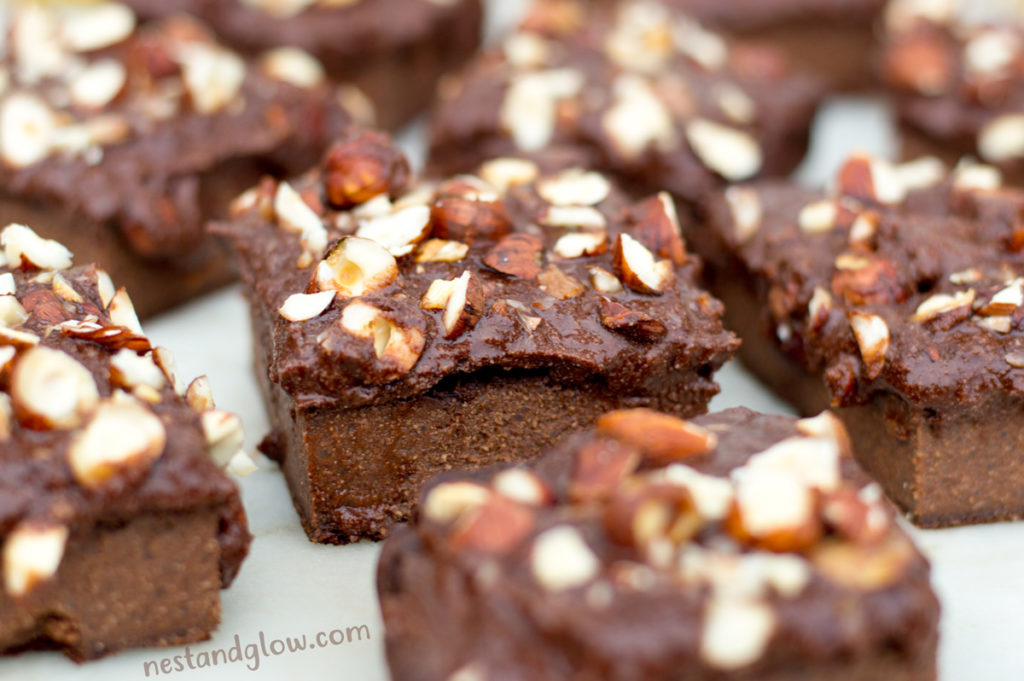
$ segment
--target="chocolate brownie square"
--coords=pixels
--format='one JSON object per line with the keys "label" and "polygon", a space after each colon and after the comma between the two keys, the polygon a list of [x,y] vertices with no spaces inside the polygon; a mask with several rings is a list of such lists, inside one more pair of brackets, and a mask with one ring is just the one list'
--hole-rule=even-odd
{"label": "chocolate brownie square", "polygon": [[664,194],[633,204],[601,173],[575,168],[547,171],[532,160],[493,159],[475,175],[409,185],[407,162],[383,135],[353,130],[328,150],[323,166],[291,182],[266,182],[238,200],[235,221],[215,228],[233,240],[251,307],[257,368],[273,429],[263,450],[281,461],[304,527],[313,541],[338,543],[385,536],[395,523],[409,518],[422,481],[435,472],[528,458],[566,431],[590,422],[597,414],[621,405],[655,406],[684,416],[702,412],[718,388],[711,376],[734,352],[737,340],[720,326],[721,305],[694,284],[701,262],[686,252],[671,200]]}
{"label": "chocolate brownie square", "polygon": [[728,322],[744,339],[742,354],[746,366],[806,414],[831,405],[853,434],[856,457],[916,523],[928,527],[1024,518],[1024,432],[1020,427],[1024,307],[1022,192],[1001,186],[997,169],[965,161],[950,172],[933,157],[901,165],[857,155],[844,164],[830,194],[778,182],[732,188],[712,203],[708,230],[720,240],[713,289],[726,301]]}
{"label": "chocolate brownie square", "polygon": [[442,174],[471,170],[489,158],[559,147],[569,148],[586,157],[589,166],[616,175],[627,190],[642,194],[666,190],[690,206],[724,183],[789,173],[805,154],[810,126],[823,88],[814,77],[794,73],[777,50],[743,44],[732,45],[665,1],[644,0],[635,2],[605,3],[564,2],[538,5],[518,31],[506,39],[500,49],[486,53],[441,88],[433,123],[429,167]]}
{"label": "chocolate brownie square", "polygon": [[333,81],[343,84],[341,96],[363,123],[375,122],[388,129],[398,128],[423,111],[432,99],[441,76],[465,62],[480,46],[484,10],[479,0],[279,0],[127,0],[145,16],[164,16],[183,9],[203,18],[226,43],[251,55],[284,46],[298,48],[318,58]]}
{"label": "chocolate brownie square", "polygon": [[1009,183],[1018,185],[1024,182],[1024,14],[1018,3],[981,3],[963,2],[924,3],[894,0],[889,8],[885,25],[882,69],[886,84],[893,95],[901,126],[905,158],[934,154],[952,165],[967,154],[1003,169]]}
{"label": "chocolate brownie square", "polygon": [[180,644],[205,639],[220,621],[219,591],[232,583],[251,541],[238,489],[222,468],[242,473],[253,464],[241,451],[242,433],[238,417],[215,408],[205,376],[184,387],[174,375],[173,358],[165,348],[153,347],[143,334],[125,289],[115,290],[108,273],[94,265],[72,267],[71,252],[57,242],[40,237],[28,227],[13,224],[0,231],[0,319],[0,546],[0,654],[39,648],[60,650],[78,662],[130,647]]}
{"label": "chocolate brownie square", "polygon": [[601,416],[595,429],[574,436],[531,465],[442,478],[429,484],[416,521],[386,542],[378,567],[378,589],[386,632],[386,653],[393,681],[469,681],[495,679],[550,681],[568,678],[650,680],[693,679],[787,681],[932,681],[936,679],[937,601],[930,587],[928,564],[895,521],[877,485],[868,482],[849,457],[844,429],[830,414],[802,420],[735,409],[687,421],[648,410],[627,410]]}
{"label": "chocolate brownie square", "polygon": [[3,3],[0,18],[11,34],[0,63],[5,75],[0,93],[0,225],[12,221],[32,224],[46,236],[59,239],[86,261],[99,262],[135,293],[138,313],[145,317],[234,279],[226,247],[203,234],[206,220],[223,215],[230,200],[265,173],[298,172],[315,161],[324,143],[348,122],[327,85],[318,82],[320,68],[312,59],[277,53],[248,62],[216,43],[203,26],[181,17],[139,28],[131,11],[118,4]]}

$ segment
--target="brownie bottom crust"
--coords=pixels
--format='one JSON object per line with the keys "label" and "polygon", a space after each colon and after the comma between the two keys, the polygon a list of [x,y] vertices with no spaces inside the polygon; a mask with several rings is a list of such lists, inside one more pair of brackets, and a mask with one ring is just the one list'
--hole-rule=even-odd
{"label": "brownie bottom crust", "polygon": [[79,663],[127,648],[174,645],[207,639],[219,622],[221,581],[218,536],[219,516],[215,510],[204,509],[183,513],[148,513],[120,522],[106,521],[72,533],[57,575],[18,600],[0,592],[0,654],[38,649],[59,649]]}
{"label": "brownie bottom crust", "polygon": [[695,375],[687,379],[689,393],[670,402],[613,395],[596,383],[564,384],[545,372],[495,370],[454,377],[415,398],[356,408],[297,408],[288,393],[263,380],[273,431],[261,448],[280,462],[304,527],[312,542],[346,543],[363,539],[384,539],[395,524],[411,519],[420,488],[430,476],[453,469],[470,470],[495,464],[531,459],[565,434],[591,425],[601,413],[626,406],[650,406],[688,417],[702,413],[717,387],[709,378]]}
{"label": "brownie bottom crust", "polygon": [[831,407],[850,432],[855,458],[881,484],[886,493],[918,527],[933,528],[1023,519],[1024,511],[1024,429],[1019,426],[1024,400],[995,397],[978,405],[951,405],[942,409],[916,407],[895,393],[878,393],[867,405],[834,407],[822,375],[811,373],[784,354],[757,298],[751,292],[756,290],[756,283],[732,269],[728,275],[715,274],[712,289],[726,307],[725,325],[745,340],[737,356],[756,377],[803,415],[813,415]]}
{"label": "brownie bottom crust", "polygon": [[[551,629],[537,623],[517,601],[516,594],[489,587],[485,579],[456,570],[423,546],[414,532],[400,532],[386,544],[378,565],[378,590],[386,629],[385,652],[393,681],[441,681],[459,678],[457,673],[470,659],[486,663],[490,678],[517,681],[636,681],[684,678],[681,672],[655,668],[636,660],[623,660],[615,668],[606,662],[608,646],[624,646],[640,632],[623,630],[615,621],[601,618],[599,611],[578,614],[594,621],[587,629],[593,640],[581,642],[577,656],[567,656],[561,622],[549,622]],[[830,660],[794,661],[785,669],[766,672],[728,674],[690,669],[685,676],[686,681],[708,681],[725,678],[754,681],[935,681],[937,638],[934,626],[926,641],[912,652],[893,645],[853,659],[838,653]],[[587,655],[587,645],[601,649],[594,655]],[[548,636],[554,639],[554,645],[545,645]]]}

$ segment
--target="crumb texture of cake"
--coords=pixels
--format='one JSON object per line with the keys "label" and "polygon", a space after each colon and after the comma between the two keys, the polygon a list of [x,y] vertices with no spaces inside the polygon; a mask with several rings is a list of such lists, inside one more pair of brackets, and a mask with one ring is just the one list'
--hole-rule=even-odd
{"label": "crumb texture of cake", "polygon": [[232,582],[248,550],[250,537],[238,489],[223,469],[240,474],[251,471],[253,463],[242,450],[243,434],[239,417],[215,407],[207,378],[199,377],[186,387],[175,374],[174,358],[166,348],[153,346],[143,333],[129,296],[97,265],[73,266],[70,250],[22,225],[12,224],[0,231],[0,555],[0,653],[54,646],[80,662],[127,647],[181,643],[207,638],[219,621],[219,591]]}
{"label": "crumb texture of cake", "polygon": [[734,409],[686,421],[644,408],[607,413],[594,428],[570,437],[531,464],[437,477],[425,490],[417,519],[386,542],[378,567],[378,588],[386,631],[386,654],[393,680],[404,680],[597,678],[630,680],[709,679],[935,680],[939,606],[929,584],[929,565],[895,521],[879,487],[866,478],[850,457],[849,442],[842,424],[831,414],[801,420]]}
{"label": "crumb texture of cake", "polygon": [[116,279],[135,291],[139,313],[146,316],[234,278],[225,248],[203,234],[206,220],[223,214],[229,200],[265,173],[297,172],[315,161],[322,145],[349,121],[314,59],[296,50],[274,52],[247,60],[216,42],[211,33],[196,21],[182,16],[139,27],[132,11],[117,3],[4,3],[0,17],[10,36],[0,56],[4,76],[0,91],[0,221],[33,224],[47,236],[56,238],[87,260],[104,263]]}
{"label": "crumb texture of cake", "polygon": [[506,38],[500,48],[486,53],[441,88],[432,129],[430,165],[443,174],[471,170],[488,158],[555,147],[575,148],[588,157],[588,165],[616,174],[629,188],[644,192],[664,190],[693,204],[722,183],[790,172],[802,158],[822,87],[813,77],[792,72],[780,52],[763,46],[730,43],[666,1],[638,0],[620,3],[538,2],[518,31]]}
{"label": "crumb texture of cake", "polygon": [[531,456],[568,428],[580,427],[613,406],[654,406],[687,415],[701,413],[718,389],[711,374],[732,355],[738,341],[721,327],[722,305],[695,284],[701,262],[686,250],[673,202],[664,194],[631,203],[602,173],[520,158],[495,159],[471,174],[440,181],[411,181],[406,161],[383,135],[354,129],[331,146],[321,167],[290,182],[267,181],[238,198],[233,221],[215,228],[234,242],[252,308],[257,366],[276,432],[267,447],[277,447],[311,535],[318,536],[312,516],[330,519],[368,506],[373,518],[342,523],[359,529],[338,537],[379,536],[396,520],[407,517],[420,483],[429,473]]}
{"label": "crumb texture of cake", "polygon": [[442,75],[464,63],[479,47],[483,28],[483,6],[480,0],[274,0],[127,0],[129,4],[146,17],[166,17],[185,10],[203,19],[227,44],[246,53],[255,54],[278,48],[297,48],[316,57],[323,64],[329,77],[341,86],[340,97],[361,123],[376,123],[388,129],[396,129],[427,109]]}
{"label": "crumb texture of cake", "polygon": [[1024,375],[1020,374],[1024,315],[1024,235],[1019,218],[1024,192],[1002,185],[998,169],[965,160],[950,171],[935,157],[894,165],[875,157],[853,156],[843,165],[828,195],[778,182],[731,188],[710,204],[709,223],[724,256],[708,256],[722,268],[714,290],[727,301],[729,322],[744,338],[745,364],[804,412],[836,406],[853,433],[860,461],[917,521],[928,526],[1021,517],[1024,511],[1021,483],[1024,477],[1018,451],[1024,437],[1015,423],[1024,398]]}
{"label": "crumb texture of cake", "polygon": [[894,0],[887,11],[881,60],[883,79],[894,94],[904,134],[904,152],[907,157],[935,153],[951,164],[964,155],[973,155],[1004,170],[1011,184],[1019,184],[1024,177],[1024,12],[1017,3],[980,3],[963,1],[924,3],[907,0]]}

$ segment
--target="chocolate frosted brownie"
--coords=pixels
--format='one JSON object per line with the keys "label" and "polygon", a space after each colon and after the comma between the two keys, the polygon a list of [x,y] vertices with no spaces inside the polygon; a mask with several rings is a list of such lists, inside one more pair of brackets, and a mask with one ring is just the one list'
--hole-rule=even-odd
{"label": "chocolate frosted brownie", "polygon": [[378,588],[386,631],[387,658],[394,681],[554,680],[567,678],[628,680],[755,679],[766,681],[934,681],[939,607],[929,585],[929,565],[894,521],[877,485],[868,483],[847,455],[845,431],[830,414],[800,421],[735,409],[687,422],[648,410],[628,410],[601,416],[595,429],[573,437],[532,465],[437,480],[425,494],[417,521],[385,543],[378,569]]}
{"label": "chocolate frosted brownie", "polygon": [[613,173],[630,189],[642,193],[666,190],[687,203],[697,202],[722,183],[791,172],[805,153],[810,125],[821,92],[814,78],[792,73],[781,54],[772,49],[730,44],[664,1],[645,0],[588,6],[582,2],[539,3],[518,32],[442,88],[433,124],[430,165],[444,175],[471,169],[488,158],[556,146],[574,148],[594,167]]}
{"label": "chocolate frosted brownie", "polygon": [[115,290],[107,273],[96,266],[72,267],[70,251],[57,242],[42,238],[25,226],[13,224],[0,231],[0,371],[3,375],[0,396],[0,654],[36,648],[57,648],[79,662],[129,647],[176,644],[205,639],[219,622],[219,591],[233,581],[251,541],[237,487],[220,468],[241,472],[252,463],[241,451],[242,433],[237,416],[215,409],[205,376],[185,388],[176,379],[169,351],[152,346],[141,330],[125,289]]}
{"label": "chocolate frosted brownie", "polygon": [[876,25],[888,0],[670,0],[709,26],[735,38],[762,41],[780,49],[793,62],[811,70],[825,78],[832,87],[848,90],[865,88],[872,84],[874,59],[877,49]]}
{"label": "chocolate frosted brownie", "polygon": [[250,63],[215,43],[206,30],[192,20],[180,18],[136,29],[135,16],[121,4],[4,3],[0,18],[11,34],[0,60],[5,77],[0,92],[0,224],[16,221],[34,225],[46,236],[59,239],[85,260],[99,262],[135,293],[138,313],[147,316],[233,279],[226,248],[203,235],[206,219],[223,214],[230,200],[265,173],[297,172],[314,162],[326,139],[341,130],[348,120],[326,85],[317,85],[319,66],[311,60],[279,52]]}
{"label": "chocolate frosted brownie", "polygon": [[663,194],[635,204],[628,202],[603,174],[577,169],[547,172],[530,160],[500,159],[485,164],[477,175],[409,186],[407,162],[383,135],[352,130],[328,151],[323,166],[292,182],[266,182],[238,200],[236,220],[217,229],[234,240],[251,305],[259,376],[274,428],[263,449],[281,461],[305,529],[313,541],[342,542],[385,536],[393,524],[409,517],[421,483],[433,472],[529,458],[559,435],[618,405],[651,405],[680,414],[700,413],[718,389],[711,374],[731,356],[738,342],[720,326],[721,304],[693,284],[701,264],[685,250],[671,200]]}
{"label": "chocolate frosted brownie", "polygon": [[249,0],[127,0],[146,16],[163,16],[185,9],[203,18],[223,40],[234,47],[253,54],[284,46],[297,47],[319,58],[332,79],[343,84],[342,97],[358,111],[386,128],[395,129],[423,111],[431,100],[441,75],[465,62],[479,47],[482,32],[483,12],[481,0]]}
{"label": "chocolate frosted brownie", "polygon": [[904,154],[907,159],[926,154],[938,155],[951,165],[964,155],[972,155],[1002,168],[1011,184],[1024,183],[1024,11],[1019,3],[981,3],[962,0],[932,3],[893,0],[887,15],[882,69],[887,84],[894,95],[904,137]]}
{"label": "chocolate frosted brownie", "polygon": [[731,188],[710,207],[710,227],[719,240],[715,291],[726,301],[728,322],[745,339],[742,355],[748,367],[807,414],[831,404],[853,434],[856,457],[912,519],[925,527],[1024,518],[1024,433],[1019,426],[1024,399],[1024,333],[1020,325],[1024,315],[1024,233],[1020,221],[1024,192],[1002,187],[995,168],[964,162],[950,173],[934,158],[896,166],[858,155],[848,160],[839,173],[834,194],[826,194],[776,182]]}

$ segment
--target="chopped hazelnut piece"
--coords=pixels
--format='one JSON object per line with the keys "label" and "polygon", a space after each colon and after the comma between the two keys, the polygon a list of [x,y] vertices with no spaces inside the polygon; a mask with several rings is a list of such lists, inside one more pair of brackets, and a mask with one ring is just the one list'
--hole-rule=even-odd
{"label": "chopped hazelnut piece", "polygon": [[674,278],[673,263],[668,259],[656,261],[653,253],[630,235],[623,233],[617,238],[614,249],[616,273],[625,285],[639,293],[661,293],[668,289]]}
{"label": "chopped hazelnut piece", "polygon": [[866,366],[867,377],[872,380],[879,375],[884,367],[886,356],[890,342],[890,334],[888,326],[882,318],[876,315],[853,312],[848,316],[864,362]]}
{"label": "chopped hazelnut piece", "polygon": [[338,242],[318,265],[314,274],[312,285],[318,291],[335,291],[339,296],[354,297],[386,288],[394,282],[398,275],[398,267],[394,256],[375,241],[358,237],[345,237]]}
{"label": "chopped hazelnut piece", "polygon": [[94,487],[101,485],[120,472],[129,469],[147,469],[163,452],[166,441],[166,432],[163,422],[146,407],[135,401],[108,400],[100,404],[85,428],[74,437],[68,451],[69,462],[75,479],[83,486]]}
{"label": "chopped hazelnut piece", "polygon": [[31,524],[23,522],[15,527],[6,538],[3,548],[3,570],[5,591],[10,596],[19,597],[27,594],[41,582],[51,578],[57,573],[63,557],[69,533],[68,528],[62,525]]}
{"label": "chopped hazelnut piece", "polygon": [[596,577],[600,569],[600,563],[576,528],[563,525],[545,531],[536,538],[531,554],[531,568],[534,577],[541,586],[550,591],[560,591],[582,586]]}
{"label": "chopped hazelnut piece", "polygon": [[11,379],[11,394],[15,412],[20,422],[26,427],[39,430],[76,427],[95,409],[99,401],[99,393],[94,378],[87,368],[64,352],[46,347],[36,346],[24,352],[15,364]]}

